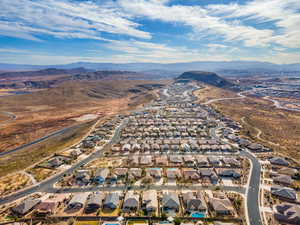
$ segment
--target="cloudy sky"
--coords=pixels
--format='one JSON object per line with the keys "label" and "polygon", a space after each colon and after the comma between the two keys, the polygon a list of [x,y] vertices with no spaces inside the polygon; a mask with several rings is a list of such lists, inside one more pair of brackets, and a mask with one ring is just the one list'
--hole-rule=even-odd
{"label": "cloudy sky", "polygon": [[174,62],[240,60],[255,60],[279,63],[300,63],[300,0],[294,0],[14,0],[0,0],[0,63],[49,64],[61,64],[79,61],[104,62],[161,62],[165,63]]}

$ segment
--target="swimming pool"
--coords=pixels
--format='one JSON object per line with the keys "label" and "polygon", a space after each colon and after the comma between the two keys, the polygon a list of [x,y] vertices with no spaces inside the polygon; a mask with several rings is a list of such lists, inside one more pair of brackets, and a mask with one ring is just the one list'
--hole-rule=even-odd
{"label": "swimming pool", "polygon": [[205,217],[205,213],[197,212],[193,212],[191,215],[191,217],[198,218],[204,218]]}

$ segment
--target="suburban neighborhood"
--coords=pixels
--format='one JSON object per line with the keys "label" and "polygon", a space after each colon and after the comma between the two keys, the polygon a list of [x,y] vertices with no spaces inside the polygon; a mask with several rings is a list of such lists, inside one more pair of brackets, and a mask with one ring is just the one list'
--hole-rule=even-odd
{"label": "suburban neighborhood", "polygon": [[[176,82],[159,91],[159,98],[136,111],[113,117],[93,129],[82,141],[71,148],[56,154],[31,168],[29,172],[34,180],[33,186],[16,192],[1,193],[0,205],[0,215],[5,224],[44,224],[45,219],[50,221],[74,219],[74,224],[103,224],[112,225],[135,224],[182,224],[249,225],[300,224],[299,183],[299,165],[290,159],[274,154],[271,149],[242,137],[240,133],[241,125],[223,116],[207,104],[199,104],[193,92],[202,87],[195,83]],[[21,222],[10,223],[9,219],[17,219]],[[35,175],[44,171],[44,177]]]}

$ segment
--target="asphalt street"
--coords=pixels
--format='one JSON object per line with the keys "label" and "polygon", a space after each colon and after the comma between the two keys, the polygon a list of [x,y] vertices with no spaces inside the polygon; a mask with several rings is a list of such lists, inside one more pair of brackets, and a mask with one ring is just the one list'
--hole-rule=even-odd
{"label": "asphalt street", "polygon": [[[128,188],[128,186],[117,186],[101,187],[97,186],[89,187],[67,188],[54,188],[53,184],[60,180],[64,174],[73,172],[94,159],[95,158],[103,156],[103,150],[97,150],[89,156],[81,161],[73,165],[67,170],[52,177],[36,185],[20,191],[9,196],[0,199],[0,205],[11,202],[36,192],[48,192],[53,193],[60,192],[67,193],[87,191],[97,191],[101,190],[103,191],[124,190]],[[247,202],[247,208],[250,225],[262,225],[259,209],[259,196],[261,165],[255,156],[246,151],[241,151],[241,155],[246,157],[251,161],[252,169],[250,178],[249,187],[246,189],[242,187],[232,186],[222,186],[221,189],[228,191],[233,191],[246,194]],[[191,190],[203,190],[207,189],[214,190],[217,186],[194,186],[152,185],[147,187],[147,189],[163,190],[161,189],[178,190],[188,189]],[[33,142],[15,149],[14,149],[7,153],[1,153],[0,156],[16,151],[28,146],[44,140],[51,136],[58,135],[70,128],[66,128],[59,131],[55,132]],[[116,130],[112,138],[104,147],[105,148],[118,140],[120,136],[120,131],[128,122],[126,119]],[[210,129],[210,135],[214,138],[220,140],[220,139],[216,134],[216,129],[217,129],[223,126],[219,123],[218,127]],[[136,190],[144,189],[146,187],[136,186],[132,186],[129,188]],[[190,93],[189,94],[186,90],[184,96],[186,100],[191,100]],[[166,88],[163,93],[167,98],[171,95]],[[224,98],[225,99],[215,99],[216,101],[225,100],[229,100]],[[241,94],[239,97],[233,99],[244,98]]]}

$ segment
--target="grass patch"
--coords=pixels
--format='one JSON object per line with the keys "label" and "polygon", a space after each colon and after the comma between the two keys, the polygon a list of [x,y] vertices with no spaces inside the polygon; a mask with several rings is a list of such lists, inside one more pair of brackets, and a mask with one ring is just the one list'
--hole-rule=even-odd
{"label": "grass patch", "polygon": [[108,210],[101,210],[100,212],[100,216],[107,217],[115,217],[119,215],[120,213],[120,208],[118,208],[112,211]]}

